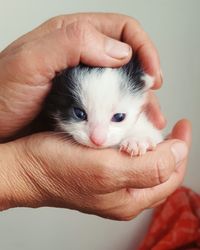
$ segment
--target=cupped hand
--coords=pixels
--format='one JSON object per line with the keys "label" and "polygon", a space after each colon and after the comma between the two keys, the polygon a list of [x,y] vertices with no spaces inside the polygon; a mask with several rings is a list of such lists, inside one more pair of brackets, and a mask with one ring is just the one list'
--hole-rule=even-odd
{"label": "cupped hand", "polygon": [[[5,50],[0,53],[0,138],[5,138],[10,136],[31,122],[36,117],[40,110],[44,99],[50,90],[51,86],[51,81],[55,74],[65,68],[74,66],[82,62],[94,66],[118,67],[128,62],[131,57],[132,53],[137,53],[145,71],[155,77],[155,81],[154,88],[158,88],[161,84],[160,64],[157,52],[150,39],[141,27],[137,21],[130,17],[117,14],[92,13],[59,16],[51,19],[32,31],[23,36],[8,46]],[[150,114],[157,114],[150,116],[157,127],[164,127],[164,119],[155,102],[151,102]]]}
{"label": "cupped hand", "polygon": [[182,120],[176,124],[172,131],[169,139],[158,145],[156,150],[151,152],[147,152],[144,156],[131,158],[128,156],[113,149],[96,150],[77,145],[65,140],[57,135],[49,133],[37,134],[22,138],[15,141],[0,145],[1,172],[0,173],[1,184],[0,201],[2,201],[0,205],[1,210],[12,207],[20,206],[35,207],[47,206],[60,207],[74,209],[87,213],[95,214],[104,217],[119,220],[127,220],[131,219],[147,208],[152,207],[160,203],[164,200],[182,183],[185,171],[191,138],[191,129],[188,121]]}

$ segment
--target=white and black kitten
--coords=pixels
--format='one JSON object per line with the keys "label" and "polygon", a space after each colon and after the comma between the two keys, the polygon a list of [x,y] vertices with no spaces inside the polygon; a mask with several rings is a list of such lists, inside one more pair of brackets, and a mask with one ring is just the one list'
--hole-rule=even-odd
{"label": "white and black kitten", "polygon": [[147,150],[153,150],[157,144],[162,141],[162,137],[160,131],[156,129],[153,125],[147,118],[143,110],[143,106],[146,101],[146,95],[147,91],[153,84],[153,79],[150,75],[145,74],[140,65],[137,57],[133,57],[129,63],[122,67],[118,68],[107,68],[91,67],[84,65],[80,65],[76,67],[65,70],[54,78],[52,90],[46,100],[43,113],[49,118],[51,129],[57,131],[70,135],[76,142],[91,147],[97,148],[114,147],[118,147],[132,156],[145,154]]}

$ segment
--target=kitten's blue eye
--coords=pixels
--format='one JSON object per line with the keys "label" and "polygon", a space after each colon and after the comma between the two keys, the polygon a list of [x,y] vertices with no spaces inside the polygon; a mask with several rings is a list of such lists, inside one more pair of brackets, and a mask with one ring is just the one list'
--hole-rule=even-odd
{"label": "kitten's blue eye", "polygon": [[114,114],[111,120],[113,122],[120,122],[124,120],[126,116],[126,114],[124,113],[117,113],[115,114]]}
{"label": "kitten's blue eye", "polygon": [[82,121],[87,120],[87,116],[86,112],[82,109],[74,107],[73,110],[76,117],[77,118]]}

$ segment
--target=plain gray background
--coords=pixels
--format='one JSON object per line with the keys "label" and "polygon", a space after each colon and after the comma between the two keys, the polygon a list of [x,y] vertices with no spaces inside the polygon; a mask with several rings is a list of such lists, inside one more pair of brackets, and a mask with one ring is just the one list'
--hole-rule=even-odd
{"label": "plain gray background", "polygon": [[[160,55],[162,68],[164,76],[164,84],[162,88],[158,93],[163,111],[168,120],[168,132],[176,121],[183,117],[187,117],[192,121],[193,127],[193,142],[188,169],[184,184],[200,193],[199,148],[199,134],[200,120],[199,116],[200,80],[199,59],[200,61],[200,17],[199,13],[200,7],[200,0],[140,0],[136,1],[132,0],[100,0],[76,0],[72,1],[66,0],[36,0],[32,1],[24,0],[0,0],[0,51],[19,36],[27,32],[47,19],[53,16],[67,13],[89,11],[120,12],[134,17],[138,19],[144,28],[149,34],[156,45]],[[73,211],[61,209],[46,208],[38,209],[25,209],[22,208],[5,211],[0,214],[0,249],[5,250],[32,250],[39,249],[46,250],[63,249],[76,250],[134,250],[142,238],[150,219],[152,211],[149,210],[143,213],[134,220],[129,222],[118,222],[102,219],[95,216],[86,215]]]}

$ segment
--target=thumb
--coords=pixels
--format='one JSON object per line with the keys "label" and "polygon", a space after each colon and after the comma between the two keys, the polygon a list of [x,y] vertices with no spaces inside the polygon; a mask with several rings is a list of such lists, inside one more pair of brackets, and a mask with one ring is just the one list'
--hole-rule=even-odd
{"label": "thumb", "polygon": [[180,140],[173,139],[162,142],[158,145],[155,151],[148,151],[144,156],[130,158],[129,156],[123,156],[119,154],[112,158],[114,162],[110,163],[112,169],[118,177],[116,177],[119,182],[121,176],[123,176],[123,180],[121,177],[121,188],[125,187],[136,188],[145,188],[155,186],[167,181],[175,170],[179,163],[187,157],[188,148],[185,142]]}
{"label": "thumb", "polygon": [[[134,196],[134,204],[143,204],[143,208],[154,206],[164,200],[179,187],[183,180],[186,169],[187,161],[187,157],[185,157],[181,160],[180,161],[180,156],[184,153],[186,153],[183,144],[182,145],[182,146],[176,149],[179,149],[176,151],[172,150],[175,152],[175,158],[178,159],[178,163],[176,169],[171,175],[169,179],[165,182],[159,185],[155,186],[151,188],[132,190],[134,189],[129,190],[131,195],[132,195],[132,199]],[[185,119],[183,119],[176,123],[176,124],[173,129],[170,137],[173,138],[180,140],[179,142],[185,143],[185,147],[187,144],[187,149],[190,147],[191,143],[191,125],[189,121]],[[138,211],[142,210],[139,206]],[[136,199],[139,202],[135,202]]]}
{"label": "thumb", "polygon": [[130,158],[130,157],[125,155],[119,154],[116,150],[112,149],[107,150],[107,153],[101,156],[100,159],[106,162],[106,166],[107,172],[114,173],[115,177],[115,181],[112,182],[112,190],[115,191],[121,188],[146,188],[155,186],[160,184],[166,182],[182,163],[186,161],[191,141],[191,128],[190,123],[186,120],[180,120],[174,127],[172,131],[171,135],[169,139],[163,142],[158,145],[155,151],[148,151],[144,156]]}
{"label": "thumb", "polygon": [[77,65],[80,61],[86,64],[96,66],[113,67],[117,67],[122,65],[128,62],[130,58],[132,53],[132,49],[128,44],[118,41],[107,36],[96,30],[90,23],[86,22],[76,22],[69,25],[65,28],[57,29],[52,33],[47,35],[44,42],[44,43],[40,45],[45,47],[48,40],[50,50],[56,51],[56,53],[51,53],[51,51],[45,54],[49,62],[54,63],[54,65],[52,64],[54,71],[59,71],[67,67],[71,67]]}
{"label": "thumb", "polygon": [[74,24],[67,29],[71,29],[74,36],[78,37],[78,44],[80,51],[80,61],[86,64],[95,66],[114,67],[118,67],[128,62],[132,54],[131,46],[125,43],[111,38],[105,35],[98,31],[95,27],[87,23],[87,22],[80,25],[81,32],[80,30],[74,32]]}
{"label": "thumb", "polygon": [[[50,33],[45,34],[36,39],[31,38],[30,40],[26,39],[26,43],[19,45],[21,41],[17,41],[18,47],[13,49],[8,48],[8,52],[4,51],[5,62],[1,57],[1,73],[13,74],[8,78],[16,82],[20,81],[23,82],[40,85],[45,83],[49,83],[56,73],[68,67],[76,66],[80,61],[86,64],[95,66],[118,67],[128,62],[132,54],[132,49],[128,44],[118,41],[107,36],[98,31],[88,22],[75,22],[66,26],[54,30]],[[13,68],[8,73],[8,66]]]}

